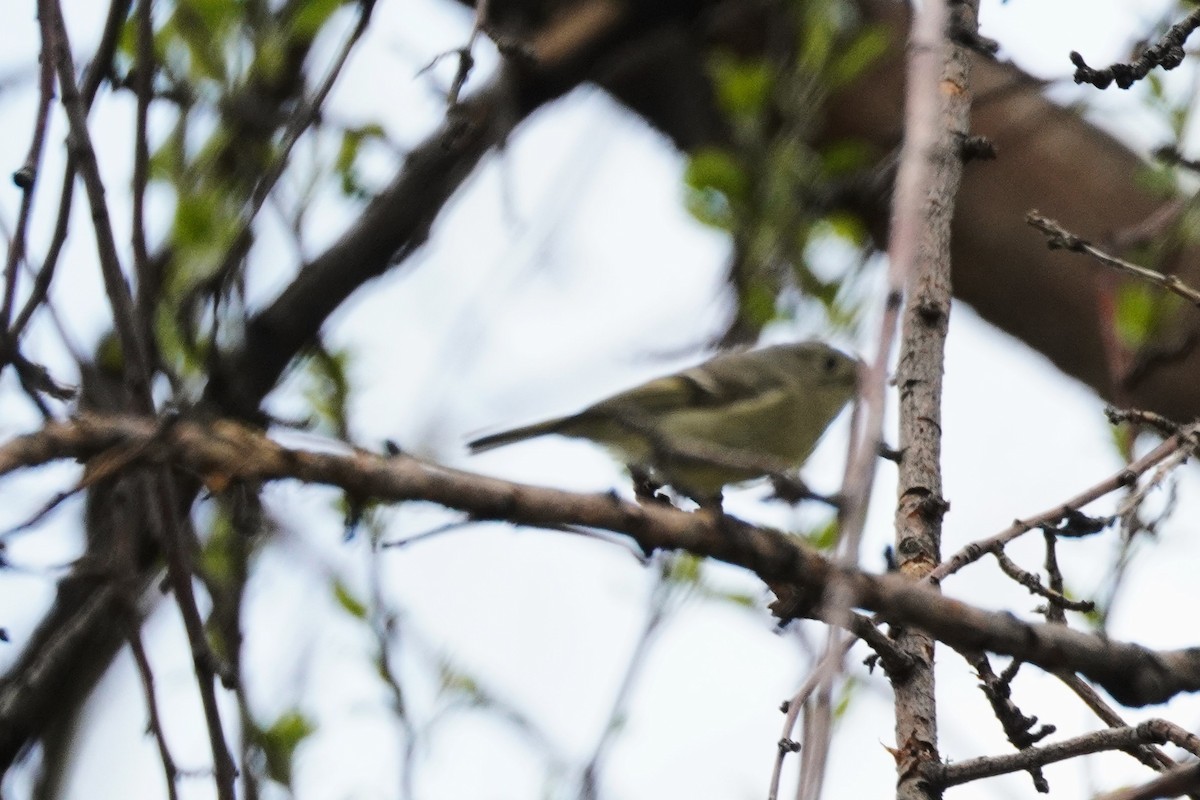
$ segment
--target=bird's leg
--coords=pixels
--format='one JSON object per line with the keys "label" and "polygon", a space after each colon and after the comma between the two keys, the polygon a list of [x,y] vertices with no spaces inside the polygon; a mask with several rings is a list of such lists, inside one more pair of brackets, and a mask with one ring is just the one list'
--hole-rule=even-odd
{"label": "bird's leg", "polygon": [[725,516],[722,504],[723,502],[723,493],[718,490],[715,495],[704,497],[694,497],[701,510],[705,510],[710,511],[721,517]]}
{"label": "bird's leg", "polygon": [[773,489],[772,497],[794,505],[806,500],[815,500],[835,508],[840,508],[842,499],[840,495],[827,496],[813,491],[797,476],[775,473],[770,476]]}
{"label": "bird's leg", "polygon": [[669,498],[660,491],[664,485],[652,477],[649,471],[641,467],[630,465],[629,469],[634,485],[635,496],[640,502],[671,505]]}

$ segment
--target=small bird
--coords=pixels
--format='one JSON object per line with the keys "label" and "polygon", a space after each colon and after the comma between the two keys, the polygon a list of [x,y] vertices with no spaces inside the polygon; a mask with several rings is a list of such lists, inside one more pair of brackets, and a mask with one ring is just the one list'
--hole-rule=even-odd
{"label": "small bird", "polygon": [[485,436],[468,443],[472,454],[551,433],[586,439],[605,445],[636,473],[646,473],[702,504],[718,502],[724,486],[798,468],[809,456],[822,434],[856,393],[859,361],[825,344],[815,341],[719,355],[695,367],[651,381],[598,402],[578,413]]}

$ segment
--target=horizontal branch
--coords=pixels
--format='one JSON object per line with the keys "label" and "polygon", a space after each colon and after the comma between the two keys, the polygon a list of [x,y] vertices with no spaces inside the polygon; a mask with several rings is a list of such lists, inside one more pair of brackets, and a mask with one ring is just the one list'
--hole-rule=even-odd
{"label": "horizontal branch", "polygon": [[930,765],[925,778],[942,789],[972,781],[1044,766],[1084,755],[1113,750],[1126,750],[1144,744],[1162,744],[1167,741],[1158,720],[1150,720],[1139,725],[1121,728],[1106,728],[1042,747],[1029,747],[1012,754],[977,758],[951,764]]}
{"label": "horizontal branch", "polygon": [[747,568],[772,586],[787,586],[800,612],[819,617],[824,598],[835,593],[889,623],[918,626],[953,646],[1009,655],[1051,671],[1074,670],[1103,687],[1118,701],[1132,706],[1163,702],[1178,693],[1200,691],[1200,648],[1160,652],[1051,624],[1027,623],[1010,614],[987,611],[953,600],[897,574],[874,575],[836,565],[792,536],[709,511],[686,512],[664,505],[640,505],[609,494],[582,494],[515,483],[447,468],[406,456],[386,457],[359,450],[339,454],[287,448],[248,426],[225,420],[202,423],[179,419],[87,416],[53,424],[0,445],[0,474],[70,457],[84,461],[116,450],[130,467],[168,464],[194,473],[216,492],[236,482],[254,483],[286,479],[336,486],[357,497],[388,502],[423,500],[463,511],[475,519],[538,526],[582,525],[628,535],[647,553],[659,549],[684,550]]}

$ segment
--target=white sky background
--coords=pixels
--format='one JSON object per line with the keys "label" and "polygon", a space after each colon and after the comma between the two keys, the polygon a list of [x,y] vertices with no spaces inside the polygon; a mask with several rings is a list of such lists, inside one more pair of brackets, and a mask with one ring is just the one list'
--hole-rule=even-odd
{"label": "white sky background", "polygon": [[[468,458],[461,443],[473,433],[576,409],[604,395],[702,357],[696,347],[719,327],[722,309],[714,297],[728,249],[723,238],[693,222],[682,208],[682,160],[665,141],[595,90],[583,90],[537,114],[456,198],[415,263],[361,291],[327,326],[329,344],[352,351],[354,436],[369,447],[388,439],[442,462],[525,481],[582,490],[628,489],[620,467],[588,444],[549,439]],[[418,723],[440,709],[422,651],[444,653],[496,695],[528,715],[571,767],[586,759],[599,734],[644,617],[653,575],[620,546],[498,525],[479,525],[389,554],[384,558],[386,591],[410,636],[397,652]],[[295,779],[302,798],[397,798],[400,739],[372,665],[374,640],[333,601],[330,574],[368,598],[366,537],[344,544],[332,492],[280,484],[266,493],[284,531],[258,560],[247,608],[247,680],[259,719],[267,723],[296,700],[321,726],[299,755]],[[715,799],[763,797],[783,719],[776,707],[802,680],[816,633],[776,635],[766,611],[688,597],[662,632],[634,692],[631,717],[603,772],[606,797]],[[1063,500],[1118,468],[1098,400],[958,305],[953,315],[948,350],[944,430],[947,514],[944,553]],[[382,120],[400,145],[413,145],[439,121],[444,103],[420,66],[466,40],[470,15],[442,0],[381,0],[374,23],[332,99],[331,117],[344,122]],[[1060,99],[1085,96],[1104,105],[1103,122],[1145,148],[1167,137],[1127,110],[1131,94],[1071,87],[1066,52],[1078,48],[1094,66],[1124,58],[1166,2],[985,2],[983,26],[1022,67],[1068,81],[1054,90]],[[448,714],[421,747],[417,798],[520,798],[540,796],[545,765],[539,751],[484,711]],[[162,779],[130,660],[122,655],[94,699],[69,797],[159,797]],[[1200,482],[1188,472],[1176,518],[1157,542],[1144,543],[1111,633],[1157,647],[1196,644],[1195,632],[1175,623],[1196,601],[1190,585],[1200,550],[1183,521],[1194,517]],[[888,796],[893,786],[891,694],[882,676],[865,677],[858,648],[847,664],[862,681],[834,743],[826,796]],[[176,758],[185,769],[209,764],[187,646],[172,605],[165,602],[149,623],[147,636]],[[939,653],[942,751],[953,760],[1010,751],[964,663],[944,648]],[[108,319],[82,206],[76,206],[74,237],[53,295],[77,342],[89,349]],[[119,230],[128,230],[125,186],[133,105],[101,100],[93,119]],[[1144,768],[1124,756],[1108,754],[1046,769],[1055,797],[1086,797],[1093,788],[1147,778]],[[0,621],[20,643],[53,593],[54,571],[0,574]],[[1018,704],[1068,736],[1096,726],[1079,703],[1031,668],[1016,683]],[[78,503],[69,503],[48,524],[11,544],[12,561],[27,565],[59,564],[76,552]],[[1039,603],[985,562],[946,582],[946,593],[990,607],[1029,610]],[[5,479],[0,528],[22,520],[78,468],[60,465],[52,473]],[[33,92],[26,81],[0,92],[3,149],[15,169],[26,151]],[[1110,535],[1059,549],[1071,584],[1083,595],[1103,579],[1114,552]],[[32,3],[23,3],[0,33],[0,76],[30,63],[36,43]],[[265,237],[257,248],[251,285],[263,301],[288,279],[293,249],[285,239]],[[867,568],[879,569],[890,530],[895,471],[884,465],[863,552]],[[50,137],[31,251],[41,261],[61,167],[61,118]],[[311,254],[335,237],[353,212],[332,198],[311,215],[305,248]],[[844,419],[804,473],[819,488],[836,488],[844,439]],[[90,52],[102,12],[100,3],[67,0],[76,52]],[[388,514],[391,537],[435,527],[453,516],[438,509],[403,506]],[[11,370],[0,382],[0,435],[27,430],[37,422],[12,396]],[[952,790],[952,796],[991,798],[1031,794],[1027,776],[1015,776]],[[760,503],[754,488],[730,500],[736,513],[778,524],[795,522],[789,510]],[[33,333],[31,354],[70,380],[72,369],[45,326]],[[737,569],[713,565],[709,578],[722,588],[764,597],[758,582]],[[1196,730],[1200,703],[1186,697],[1166,708],[1128,714],[1131,720],[1157,713]],[[1040,567],[1041,550],[1032,539],[1010,550],[1027,569]],[[300,408],[294,384],[272,397],[272,409],[285,415]],[[368,181],[386,182],[395,163],[381,150]],[[211,797],[211,780],[183,780],[185,797]],[[0,214],[12,221],[18,193],[0,189]],[[20,774],[6,784],[6,796],[21,797],[27,783]],[[293,436],[295,443],[316,447],[316,436]],[[872,341],[842,343],[869,352]]]}

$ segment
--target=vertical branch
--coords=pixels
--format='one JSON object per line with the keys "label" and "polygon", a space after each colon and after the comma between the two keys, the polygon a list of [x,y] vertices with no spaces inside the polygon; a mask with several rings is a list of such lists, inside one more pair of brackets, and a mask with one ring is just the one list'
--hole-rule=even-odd
{"label": "vertical branch", "polygon": [[154,56],[152,0],[140,0],[136,13],[136,47],[137,59],[132,78],[137,99],[132,184],[132,218],[131,239],[134,273],[137,277],[137,293],[136,302],[137,322],[148,342],[153,328],[153,316],[159,281],[151,272],[154,268],[149,257],[145,227],[145,199],[149,170],[148,116],[153,94],[153,82],[156,65]]}
{"label": "vertical branch", "polygon": [[148,712],[148,728],[152,733],[159,751],[165,779],[168,800],[179,800],[178,786],[179,771],[168,746],[156,697],[154,677],[142,640],[139,628],[140,622],[135,615],[131,615],[129,636],[129,643],[141,682]]}
{"label": "vertical branch", "polygon": [[[54,62],[52,56],[53,27],[50,18],[53,13],[47,0],[38,0],[38,19],[42,43],[39,70],[39,97],[30,149],[22,166],[13,175],[14,183],[22,190],[22,200],[15,229],[11,240],[5,268],[3,305],[0,309],[0,325],[7,329],[12,318],[19,265],[25,258],[27,228],[32,209],[33,196],[42,156],[50,107],[54,97]],[[15,342],[7,343],[15,348]]]}
{"label": "vertical branch", "polygon": [[170,470],[162,467],[155,476],[155,491],[147,492],[145,496],[157,520],[166,558],[167,575],[179,609],[192,652],[194,672],[205,718],[214,762],[214,777],[218,800],[236,800],[235,782],[237,771],[225,739],[216,694],[218,671],[217,659],[209,645],[192,584],[193,574],[189,551],[192,534],[188,521],[177,512],[180,507]]}
{"label": "vertical branch", "polygon": [[70,46],[59,0],[53,0],[51,28],[54,35],[49,49],[57,70],[63,104],[69,123],[69,148],[75,156],[89,201],[97,245],[97,252],[125,363],[125,374],[140,410],[147,412],[152,411],[149,382],[150,367],[146,344],[136,324],[131,293],[121,267],[96,156],[88,130],[85,104],[76,83]]}
{"label": "vertical branch", "polygon": [[[8,333],[10,340],[17,340],[39,307],[45,302],[56,268],[58,259],[67,236],[77,164],[74,154],[68,149],[54,230],[46,257],[30,289],[29,296]],[[111,72],[113,56],[121,28],[132,0],[114,0],[110,5],[100,42],[92,61],[85,71],[80,89],[85,115],[90,108],[101,84]],[[54,59],[48,57],[46,62],[53,71]],[[38,0],[50,8],[49,0]],[[43,20],[47,25],[51,19],[47,16]]]}
{"label": "vertical branch", "polygon": [[[900,572],[916,580],[924,576],[940,562],[941,520],[948,506],[942,496],[940,411],[945,342],[950,306],[950,225],[962,172],[961,144],[969,129],[969,53],[952,43],[947,34],[975,34],[977,4],[971,0],[931,0],[917,9],[909,45],[905,134],[893,203],[889,256],[896,269],[906,276],[901,348],[895,381],[899,391],[899,497],[895,519],[895,543]],[[913,628],[892,631],[899,647],[914,659],[912,669],[902,676],[892,676],[895,697],[898,798],[920,800],[933,796],[920,777],[923,764],[939,761],[934,673],[934,638]]]}

